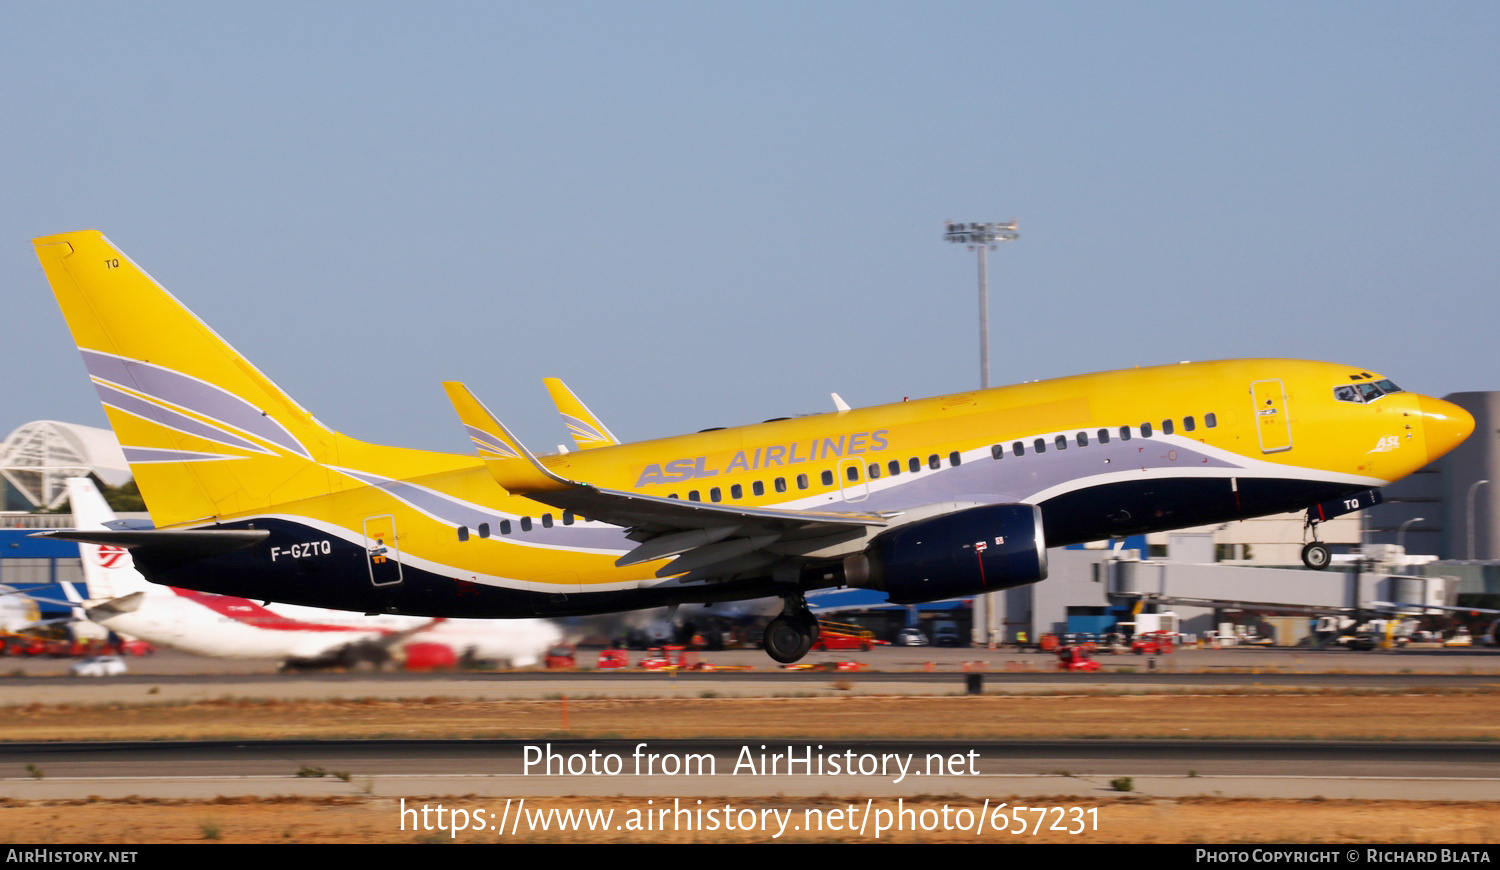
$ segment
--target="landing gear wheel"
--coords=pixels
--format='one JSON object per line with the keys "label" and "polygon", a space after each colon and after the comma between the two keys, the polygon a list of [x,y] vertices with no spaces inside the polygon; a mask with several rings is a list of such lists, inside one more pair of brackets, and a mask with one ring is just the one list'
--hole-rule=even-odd
{"label": "landing gear wheel", "polygon": [[1321,542],[1315,541],[1305,545],[1301,554],[1302,561],[1307,568],[1314,570],[1325,570],[1331,562],[1331,553],[1328,547]]}
{"label": "landing gear wheel", "polygon": [[817,621],[809,614],[783,614],[772,619],[765,629],[763,644],[765,650],[772,659],[784,664],[796,662],[805,656],[811,647],[817,636]]}

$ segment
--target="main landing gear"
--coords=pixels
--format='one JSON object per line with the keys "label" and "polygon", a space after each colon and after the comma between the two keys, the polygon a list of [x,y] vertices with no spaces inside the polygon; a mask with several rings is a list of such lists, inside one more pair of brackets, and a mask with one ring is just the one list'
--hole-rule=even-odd
{"label": "main landing gear", "polygon": [[1312,541],[1304,545],[1301,552],[1301,558],[1305,566],[1312,570],[1325,570],[1331,562],[1331,552],[1327,545],[1318,540],[1317,533],[1318,520],[1313,519],[1310,511],[1305,523],[1305,530],[1310,530],[1313,537]]}
{"label": "main landing gear", "polygon": [[768,655],[777,662],[786,663],[796,662],[805,656],[818,637],[819,629],[817,620],[811,613],[801,595],[786,596],[783,612],[771,620],[764,632],[763,646]]}

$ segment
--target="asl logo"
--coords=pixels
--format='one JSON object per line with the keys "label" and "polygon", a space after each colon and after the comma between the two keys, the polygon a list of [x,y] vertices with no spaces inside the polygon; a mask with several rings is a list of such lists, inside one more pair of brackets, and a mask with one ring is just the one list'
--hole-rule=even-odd
{"label": "asl logo", "polygon": [[691,479],[717,476],[718,471],[706,469],[706,457],[673,459],[664,466],[656,464],[647,465],[636,483],[637,487],[652,483],[664,483],[682,481]]}

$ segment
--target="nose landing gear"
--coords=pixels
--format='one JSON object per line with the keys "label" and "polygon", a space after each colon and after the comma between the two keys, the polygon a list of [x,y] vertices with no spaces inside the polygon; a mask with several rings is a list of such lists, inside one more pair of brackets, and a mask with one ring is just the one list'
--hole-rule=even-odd
{"label": "nose landing gear", "polygon": [[1315,519],[1310,510],[1305,520],[1304,532],[1311,532],[1313,540],[1305,544],[1301,552],[1301,559],[1307,568],[1313,570],[1325,570],[1331,562],[1331,552],[1327,545],[1318,540],[1317,529],[1320,520]]}
{"label": "nose landing gear", "polygon": [[1302,550],[1301,559],[1306,567],[1313,570],[1325,570],[1331,562],[1331,553],[1327,545],[1317,541],[1306,543]]}

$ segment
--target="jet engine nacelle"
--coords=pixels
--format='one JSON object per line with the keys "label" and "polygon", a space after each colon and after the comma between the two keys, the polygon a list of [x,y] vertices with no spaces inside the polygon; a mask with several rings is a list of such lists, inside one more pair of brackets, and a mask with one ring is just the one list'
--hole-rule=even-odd
{"label": "jet engine nacelle", "polygon": [[1006,504],[976,507],[899,526],[877,536],[863,552],[845,559],[845,578],[848,585],[885,590],[892,603],[908,604],[991,592],[1039,581],[1047,577],[1047,562],[1041,511],[1036,505]]}

